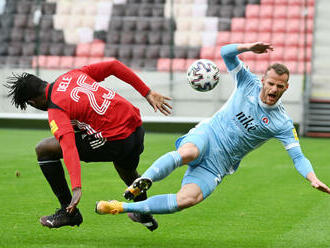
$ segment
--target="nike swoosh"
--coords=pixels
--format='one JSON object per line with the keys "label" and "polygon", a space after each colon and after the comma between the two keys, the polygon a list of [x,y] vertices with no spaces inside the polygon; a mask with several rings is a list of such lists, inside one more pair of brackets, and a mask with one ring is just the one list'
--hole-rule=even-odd
{"label": "nike swoosh", "polygon": [[46,222],[50,224],[52,227],[54,222],[54,221],[47,220]]}

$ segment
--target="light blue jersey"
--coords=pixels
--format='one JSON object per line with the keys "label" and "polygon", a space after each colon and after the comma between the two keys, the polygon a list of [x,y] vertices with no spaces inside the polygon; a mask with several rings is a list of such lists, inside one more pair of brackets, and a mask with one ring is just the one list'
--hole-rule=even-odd
{"label": "light blue jersey", "polygon": [[185,143],[193,143],[199,148],[200,156],[189,164],[191,168],[201,167],[206,171],[210,172],[215,176],[220,178],[237,170],[241,160],[245,155],[259,146],[271,138],[276,138],[281,141],[285,148],[289,153],[295,164],[297,170],[305,177],[312,169],[310,163],[303,155],[301,151],[297,134],[292,122],[280,101],[271,106],[263,103],[260,98],[260,92],[263,85],[256,75],[252,74],[237,57],[238,52],[235,45],[223,46],[222,54],[230,73],[233,77],[236,85],[235,89],[231,96],[224,106],[216,113],[211,118],[200,123],[187,134],[181,137],[177,140],[176,144],[177,148]]}

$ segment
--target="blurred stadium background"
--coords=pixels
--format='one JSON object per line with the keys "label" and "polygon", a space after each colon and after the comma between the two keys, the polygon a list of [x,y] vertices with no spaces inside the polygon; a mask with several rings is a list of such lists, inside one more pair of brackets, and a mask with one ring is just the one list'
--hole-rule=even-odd
{"label": "blurred stadium background", "polygon": [[[202,119],[210,116],[222,106],[231,93],[233,84],[220,57],[220,46],[230,43],[253,42],[258,40],[272,43],[276,51],[269,54],[259,55],[244,53],[241,58],[251,70],[261,75],[269,64],[275,62],[283,62],[288,66],[292,74],[289,89],[283,100],[290,115],[299,128],[299,134],[309,136],[330,136],[330,121],[329,55],[328,11],[330,2],[326,0],[0,0],[0,78],[3,83],[10,74],[26,71],[37,74],[50,82],[54,81],[62,72],[88,64],[113,58],[118,59],[135,70],[147,84],[156,90],[173,98],[173,116],[166,118],[154,113],[145,101],[130,86],[112,78],[107,79],[103,84],[114,89],[141,109],[145,123],[165,123],[169,129],[168,123],[180,124],[187,123],[192,125]],[[207,93],[194,92],[186,83],[185,72],[192,61],[200,58],[210,59],[216,62],[223,73],[222,82],[215,90]],[[12,126],[15,120],[40,120],[45,124],[47,115],[31,108],[23,112],[13,108],[6,97],[6,89],[0,85],[0,126]]]}

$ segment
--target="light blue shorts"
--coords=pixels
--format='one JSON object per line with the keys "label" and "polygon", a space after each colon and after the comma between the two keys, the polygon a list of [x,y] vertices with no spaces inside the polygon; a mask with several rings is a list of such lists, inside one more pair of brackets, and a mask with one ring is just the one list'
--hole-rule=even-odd
{"label": "light blue shorts", "polygon": [[182,182],[182,186],[189,183],[194,183],[198,185],[202,191],[204,199],[208,197],[215,189],[217,185],[221,182],[221,175],[210,168],[209,164],[213,162],[207,156],[209,152],[210,147],[209,143],[210,141],[208,129],[201,125],[196,128],[191,129],[189,133],[179,138],[176,142],[176,147],[178,148],[187,143],[192,143],[198,147],[200,154],[196,159],[189,163],[188,168],[183,178]]}

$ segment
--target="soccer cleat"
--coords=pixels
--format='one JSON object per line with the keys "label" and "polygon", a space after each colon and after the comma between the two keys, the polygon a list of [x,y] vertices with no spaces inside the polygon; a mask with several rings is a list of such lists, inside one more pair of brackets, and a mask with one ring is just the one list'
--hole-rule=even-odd
{"label": "soccer cleat", "polygon": [[146,227],[151,231],[153,231],[158,228],[158,224],[157,222],[151,214],[132,213],[128,213],[128,216],[132,221],[140,223]]}
{"label": "soccer cleat", "polygon": [[137,196],[145,192],[146,191],[151,187],[152,183],[151,179],[147,178],[137,178],[125,191],[123,195],[127,200],[132,200]]}
{"label": "soccer cleat", "polygon": [[73,214],[72,212],[71,214],[66,211],[67,210],[63,208],[56,210],[55,214],[48,216],[44,216],[40,218],[40,221],[41,225],[51,228],[58,228],[64,226],[73,226],[77,225],[78,226],[83,222],[83,218],[81,214],[80,213],[79,209],[76,209]]}
{"label": "soccer cleat", "polygon": [[118,214],[122,212],[123,212],[123,203],[115,200],[110,200],[112,201],[102,201],[96,202],[95,212],[99,214],[114,214],[112,215]]}

